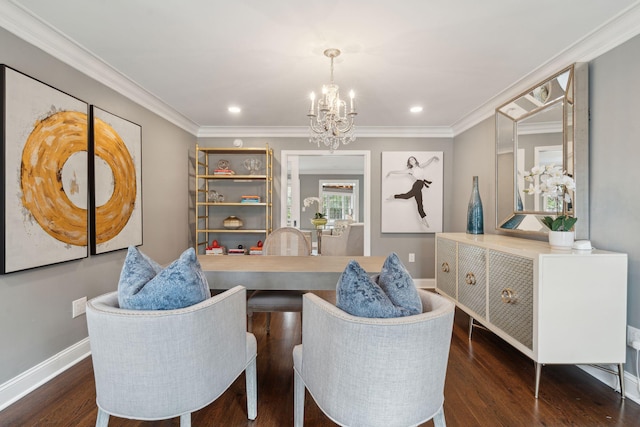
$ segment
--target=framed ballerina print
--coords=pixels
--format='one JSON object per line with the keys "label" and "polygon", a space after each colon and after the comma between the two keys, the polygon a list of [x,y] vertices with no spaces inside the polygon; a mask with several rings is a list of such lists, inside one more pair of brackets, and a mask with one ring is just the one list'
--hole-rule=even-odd
{"label": "framed ballerina print", "polygon": [[381,233],[432,233],[441,232],[443,227],[443,152],[423,151],[415,152],[382,152],[381,215]]}

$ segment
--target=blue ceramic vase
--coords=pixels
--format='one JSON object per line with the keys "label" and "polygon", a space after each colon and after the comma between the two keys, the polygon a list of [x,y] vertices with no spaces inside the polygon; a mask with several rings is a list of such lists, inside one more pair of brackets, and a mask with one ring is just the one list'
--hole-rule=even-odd
{"label": "blue ceramic vase", "polygon": [[471,195],[468,206],[467,221],[467,228],[466,232],[469,234],[484,234],[483,225],[483,208],[478,186],[478,176],[474,176]]}

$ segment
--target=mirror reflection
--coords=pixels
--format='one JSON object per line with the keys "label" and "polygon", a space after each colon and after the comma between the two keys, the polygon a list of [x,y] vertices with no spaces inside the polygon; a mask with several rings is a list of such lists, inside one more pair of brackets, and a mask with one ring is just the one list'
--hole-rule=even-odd
{"label": "mirror reflection", "polygon": [[320,197],[322,212],[328,220],[324,227],[323,234],[339,234],[349,223],[364,223],[364,254],[369,256],[370,227],[369,220],[370,204],[369,200],[370,184],[370,151],[343,151],[339,153],[320,150],[308,150],[296,151],[282,150],[281,155],[281,204],[281,226],[291,226],[307,232],[314,230],[314,226],[311,222],[318,207],[315,203],[308,207],[304,207],[304,199],[310,197]]}
{"label": "mirror reflection", "polygon": [[[559,165],[567,174],[582,183],[565,212],[575,217],[577,206],[586,207],[578,213],[586,220],[587,193],[588,147],[587,130],[580,129],[581,141],[575,141],[576,125],[586,127],[586,120],[576,121],[575,97],[584,98],[581,105],[586,105],[587,91],[586,83],[581,83],[579,95],[576,86],[576,66],[572,65],[496,109],[496,225],[499,230],[542,234],[548,231],[540,220],[543,216],[556,213],[555,201],[540,194],[528,194],[525,190],[531,185],[538,184],[526,182],[524,178],[534,166]],[[581,220],[582,234],[576,229],[577,235],[588,236],[588,230],[585,226],[586,221]],[[577,158],[574,151],[575,143],[581,143],[581,156]],[[580,66],[581,79],[586,80],[586,67]],[[576,177],[576,167],[584,171],[585,177]],[[582,113],[587,111],[585,106]]]}
{"label": "mirror reflection", "polygon": [[[562,128],[563,102],[557,102],[546,109],[540,110],[536,113],[526,117],[517,123],[516,168],[517,186],[518,192],[516,200],[515,211],[520,212],[548,212],[552,211],[544,204],[541,194],[525,194],[524,190],[531,184],[525,182],[524,177],[534,166],[558,165],[564,167],[565,162],[563,158],[563,137]],[[540,182],[534,182],[535,186]]]}
{"label": "mirror reflection", "polygon": [[[361,222],[359,201],[363,198],[359,195],[363,174],[355,175],[351,178],[335,179],[331,179],[319,178],[319,195],[323,209],[323,213],[327,219],[327,227],[335,228],[342,221]],[[307,212],[307,214],[312,214],[312,212]]]}

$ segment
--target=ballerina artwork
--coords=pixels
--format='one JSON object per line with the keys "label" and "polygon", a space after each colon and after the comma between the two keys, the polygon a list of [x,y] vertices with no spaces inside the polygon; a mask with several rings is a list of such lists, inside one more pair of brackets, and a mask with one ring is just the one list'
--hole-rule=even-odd
{"label": "ballerina artwork", "polygon": [[439,232],[442,228],[442,183],[443,177],[441,160],[443,152],[420,152],[416,153],[398,152],[384,152],[383,157],[383,175],[382,232]]}

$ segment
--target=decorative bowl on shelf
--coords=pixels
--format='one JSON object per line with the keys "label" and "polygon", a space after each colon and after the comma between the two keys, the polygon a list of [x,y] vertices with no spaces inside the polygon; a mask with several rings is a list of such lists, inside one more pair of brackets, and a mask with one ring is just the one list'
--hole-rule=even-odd
{"label": "decorative bowl on shelf", "polygon": [[238,229],[243,226],[243,221],[239,218],[235,216],[230,216],[226,218],[225,218],[223,222],[223,226],[228,229]]}

